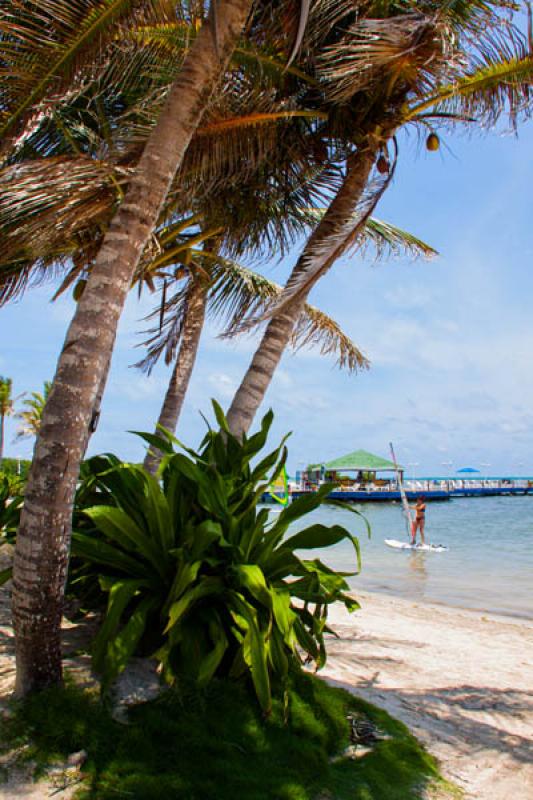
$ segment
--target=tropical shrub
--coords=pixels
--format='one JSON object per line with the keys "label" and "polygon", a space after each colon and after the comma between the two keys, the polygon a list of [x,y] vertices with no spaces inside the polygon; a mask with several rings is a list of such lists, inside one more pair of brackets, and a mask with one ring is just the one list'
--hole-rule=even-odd
{"label": "tropical shrub", "polygon": [[0,463],[0,478],[4,475],[7,477],[19,478],[25,484],[31,463],[31,460],[3,457]]}
{"label": "tropical shrub", "polygon": [[280,472],[286,460],[285,442],[252,465],[265,445],[273,415],[267,413],[257,434],[239,440],[230,434],[220,407],[213,403],[220,430],[209,430],[197,452],[182,446],[167,432],[161,437],[139,434],[165,454],[155,478],[140,466],[124,463],[109,455],[102,463],[110,467],[86,478],[79,491],[99,496],[103,501],[84,509],[85,529],[78,526],[73,535],[73,554],[79,566],[71,582],[87,581],[97,573],[101,589],[107,596],[107,608],[93,648],[94,667],[103,674],[104,687],[121,672],[134,652],[155,654],[169,682],[191,677],[203,686],[214,676],[238,677],[249,674],[264,712],[270,709],[272,679],[283,685],[291,665],[311,660],[319,669],[327,660],[324,642],[329,605],[339,600],[351,611],[359,606],[347,593],[346,573],[337,573],[315,558],[303,559],[297,551],[326,547],[347,538],[354,546],[354,561],[359,569],[358,539],[342,526],[313,524],[286,539],[289,526],[325,502],[332,485],[294,501],[270,522],[268,509],[257,507],[268,485]]}
{"label": "tropical shrub", "polygon": [[14,541],[20,517],[20,512],[23,501],[23,498],[18,491],[18,486],[13,484],[6,476],[0,476],[0,544],[5,543],[13,543]]}
{"label": "tropical shrub", "polygon": [[[16,536],[16,531],[18,527],[23,498],[12,485],[11,481],[5,476],[0,476],[0,547],[5,544],[13,544]],[[11,578],[11,566],[0,571],[0,586]]]}

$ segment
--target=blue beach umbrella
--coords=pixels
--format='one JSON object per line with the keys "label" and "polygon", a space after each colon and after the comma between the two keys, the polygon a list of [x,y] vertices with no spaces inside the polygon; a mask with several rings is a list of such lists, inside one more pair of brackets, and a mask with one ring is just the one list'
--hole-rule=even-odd
{"label": "blue beach umbrella", "polygon": [[458,470],[457,469],[457,473],[478,473],[481,471],[480,470],[470,467],[466,467]]}

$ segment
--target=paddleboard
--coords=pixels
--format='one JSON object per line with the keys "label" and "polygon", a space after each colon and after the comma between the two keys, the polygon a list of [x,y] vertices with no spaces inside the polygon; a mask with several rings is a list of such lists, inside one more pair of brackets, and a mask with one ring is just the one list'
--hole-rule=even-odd
{"label": "paddleboard", "polygon": [[443,545],[423,544],[412,544],[402,541],[394,539],[386,539],[385,544],[390,547],[405,550],[412,550],[434,552],[445,552],[449,549]]}

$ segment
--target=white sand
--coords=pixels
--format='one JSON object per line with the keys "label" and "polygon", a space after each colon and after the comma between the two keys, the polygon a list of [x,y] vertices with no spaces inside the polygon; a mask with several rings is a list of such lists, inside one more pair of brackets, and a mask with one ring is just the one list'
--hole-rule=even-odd
{"label": "white sand", "polygon": [[328,645],[329,661],[322,674],[365,699],[384,708],[407,725],[440,761],[444,775],[464,789],[466,797],[478,800],[533,800],[533,622],[434,605],[424,605],[383,595],[365,593],[358,596],[363,609],[351,615],[337,608],[329,618],[340,639],[330,638]]}

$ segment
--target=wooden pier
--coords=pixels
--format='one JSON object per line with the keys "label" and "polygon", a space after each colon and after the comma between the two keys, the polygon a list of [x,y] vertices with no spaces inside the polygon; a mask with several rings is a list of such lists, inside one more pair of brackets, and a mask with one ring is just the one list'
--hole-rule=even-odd
{"label": "wooden pier", "polygon": [[[373,490],[370,488],[364,490],[348,491],[336,490],[331,492],[329,496],[332,499],[355,503],[374,502],[401,502],[401,495],[399,490],[385,489],[379,489]],[[442,501],[451,500],[452,494],[448,491],[438,490],[424,492],[426,501]],[[290,494],[295,498],[308,494],[312,489],[294,490]],[[406,491],[408,500],[415,502],[420,493],[419,491]]]}
{"label": "wooden pier", "polygon": [[[428,502],[437,501],[447,501],[455,498],[468,497],[520,496],[533,495],[533,478],[497,479],[485,479],[426,478],[414,480],[405,479],[405,489],[408,500],[413,503],[422,493]],[[391,481],[384,486],[370,484],[364,487],[335,489],[329,496],[333,499],[352,503],[383,502],[401,502],[400,492],[395,482]],[[308,485],[303,486],[290,482],[290,498],[297,498],[315,491],[318,486]],[[268,502],[269,498],[265,495],[264,502]]]}

